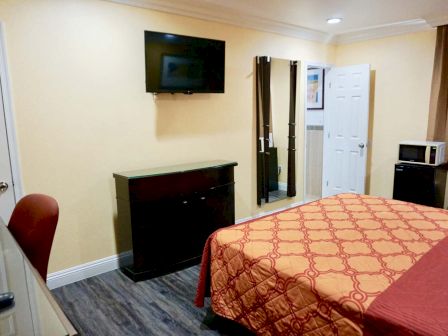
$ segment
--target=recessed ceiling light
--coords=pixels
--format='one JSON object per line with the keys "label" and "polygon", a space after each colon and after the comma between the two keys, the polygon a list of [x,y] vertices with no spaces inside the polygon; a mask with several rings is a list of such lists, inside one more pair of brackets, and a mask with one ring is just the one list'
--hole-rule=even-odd
{"label": "recessed ceiling light", "polygon": [[342,22],[342,18],[329,18],[328,20],[327,18],[327,23],[330,24],[336,24]]}

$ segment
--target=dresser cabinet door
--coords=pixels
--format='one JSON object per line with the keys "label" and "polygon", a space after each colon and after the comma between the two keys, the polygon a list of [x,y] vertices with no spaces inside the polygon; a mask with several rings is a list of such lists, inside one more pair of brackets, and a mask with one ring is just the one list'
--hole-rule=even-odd
{"label": "dresser cabinet door", "polygon": [[211,188],[205,192],[197,193],[193,199],[189,222],[189,229],[185,236],[188,237],[188,243],[185,247],[191,257],[198,257],[202,255],[203,249],[206,241],[209,235],[219,228],[234,224],[234,183],[225,185]]}
{"label": "dresser cabinet door", "polygon": [[189,221],[191,209],[191,203],[184,198],[178,198],[169,200],[155,201],[144,203],[137,202],[132,205],[132,233],[134,260],[134,267],[136,271],[145,271],[157,268],[162,268],[167,265],[180,261],[185,257],[184,248],[185,243],[183,240],[188,232]]}
{"label": "dresser cabinet door", "polygon": [[234,223],[234,183],[212,188],[204,192],[195,193],[168,200],[147,202],[137,202],[132,205],[134,267],[137,271],[152,268],[162,267],[165,265],[183,261],[201,256],[206,240],[216,229],[230,225]]}
{"label": "dresser cabinet door", "polygon": [[205,234],[206,238],[217,229],[234,224],[235,220],[234,197],[234,182],[226,185],[221,186],[210,189],[205,197],[203,206],[205,214],[204,219],[207,219],[203,224],[202,230]]}

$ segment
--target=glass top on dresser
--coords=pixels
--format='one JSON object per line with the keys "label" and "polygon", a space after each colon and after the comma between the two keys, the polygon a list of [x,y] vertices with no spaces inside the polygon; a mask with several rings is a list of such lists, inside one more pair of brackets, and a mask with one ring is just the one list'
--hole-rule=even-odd
{"label": "glass top on dresser", "polygon": [[231,161],[218,160],[214,161],[208,161],[177,165],[163,167],[159,167],[140,170],[129,171],[117,173],[113,173],[114,177],[118,177],[116,176],[127,178],[129,179],[138,178],[168,174],[191,171],[204,169],[209,168],[217,168],[225,166],[236,166],[238,163]]}

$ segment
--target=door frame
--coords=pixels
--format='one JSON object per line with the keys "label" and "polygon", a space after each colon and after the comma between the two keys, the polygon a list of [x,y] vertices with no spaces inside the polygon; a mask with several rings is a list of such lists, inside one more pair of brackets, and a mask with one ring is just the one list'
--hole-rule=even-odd
{"label": "door frame", "polygon": [[23,191],[21,177],[21,172],[19,162],[19,155],[17,143],[16,131],[14,126],[15,124],[14,113],[12,103],[12,98],[10,88],[10,81],[7,67],[6,48],[4,29],[3,22],[0,21],[0,79],[1,77],[0,86],[3,102],[3,106],[5,118],[5,125],[7,132],[7,136],[10,160],[14,194],[16,203],[23,196]]}

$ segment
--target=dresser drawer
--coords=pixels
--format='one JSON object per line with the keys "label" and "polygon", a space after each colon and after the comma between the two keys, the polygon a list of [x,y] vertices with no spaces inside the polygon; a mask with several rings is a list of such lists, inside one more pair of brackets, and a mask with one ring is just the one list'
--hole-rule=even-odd
{"label": "dresser drawer", "polygon": [[234,181],[233,171],[233,167],[221,167],[217,168],[211,168],[197,171],[183,172],[151,177],[129,179],[126,181],[117,181],[125,184],[122,189],[124,192],[120,194],[117,192],[117,198],[128,199],[136,202],[157,200],[162,198],[176,198],[183,195],[188,195],[195,192],[203,192],[211,188],[230,183]]}

